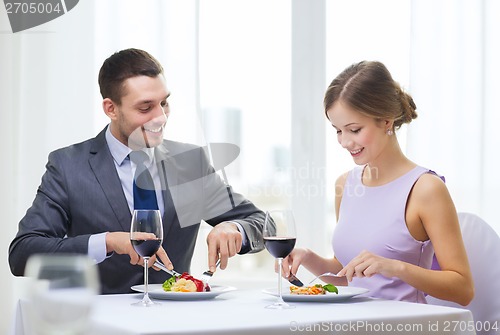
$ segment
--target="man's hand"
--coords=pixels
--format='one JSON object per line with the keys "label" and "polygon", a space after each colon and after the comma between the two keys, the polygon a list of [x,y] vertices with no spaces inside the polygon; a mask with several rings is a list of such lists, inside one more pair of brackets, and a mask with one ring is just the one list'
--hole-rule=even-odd
{"label": "man's hand", "polygon": [[[130,233],[124,232],[111,232],[106,234],[106,251],[108,254],[112,252],[119,254],[128,254],[130,258],[130,264],[135,265],[144,265],[144,259],[138,255],[134,249],[130,241]],[[157,251],[155,255],[151,257],[148,263],[149,268],[154,263],[156,259],[156,254],[168,269],[173,270],[173,265],[170,260],[164,249],[160,246],[159,250]],[[143,239],[147,239],[147,234],[145,234]],[[161,270],[158,268],[154,267],[155,270]],[[151,238],[155,238],[154,234]]]}
{"label": "man's hand", "polygon": [[141,260],[139,255],[135,251],[130,241],[130,233],[124,232],[111,232],[106,234],[106,250],[107,254],[113,252],[119,254],[128,254],[130,258],[130,264],[135,265],[139,264]]}
{"label": "man's hand", "polygon": [[[175,268],[174,267],[168,256],[166,252],[161,245],[159,249],[156,253],[155,256],[151,257],[150,260],[149,264],[153,265],[156,259],[157,256],[163,264],[170,270],[172,270]],[[160,271],[161,269],[156,267],[152,267],[157,271]]]}
{"label": "man's hand", "polygon": [[207,236],[209,269],[213,272],[216,270],[216,262],[219,257],[221,261],[220,265],[221,269],[226,269],[228,262],[228,258],[234,256],[241,250],[242,244],[242,235],[235,223],[230,222],[223,222],[216,225]]}

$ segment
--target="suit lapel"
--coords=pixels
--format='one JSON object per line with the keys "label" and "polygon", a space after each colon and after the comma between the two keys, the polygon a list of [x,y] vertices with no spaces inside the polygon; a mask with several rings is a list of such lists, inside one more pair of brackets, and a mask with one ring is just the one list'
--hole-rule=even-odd
{"label": "suit lapel", "polygon": [[130,229],[131,216],[127,201],[123,191],[119,177],[115,167],[114,162],[105,139],[106,127],[94,140],[91,147],[90,154],[89,163],[116,217],[119,224],[116,228],[118,230],[129,231]]}

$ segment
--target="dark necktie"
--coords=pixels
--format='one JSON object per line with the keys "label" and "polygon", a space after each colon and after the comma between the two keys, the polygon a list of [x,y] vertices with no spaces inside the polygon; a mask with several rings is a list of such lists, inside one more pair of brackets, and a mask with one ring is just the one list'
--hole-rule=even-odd
{"label": "dark necktie", "polygon": [[137,165],[134,176],[133,187],[134,209],[158,209],[158,205],[155,190],[154,183],[151,175],[145,164],[145,163],[149,158],[145,152],[141,151],[132,151],[129,155],[130,159]]}

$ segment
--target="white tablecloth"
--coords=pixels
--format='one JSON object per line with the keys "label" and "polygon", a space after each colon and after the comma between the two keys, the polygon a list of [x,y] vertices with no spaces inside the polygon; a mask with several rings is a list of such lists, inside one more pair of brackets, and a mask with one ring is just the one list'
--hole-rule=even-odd
{"label": "white tablecloth", "polygon": [[[161,306],[149,308],[134,307],[130,305],[141,298],[142,294],[111,295],[97,296],[88,334],[96,335],[181,334],[287,334],[305,332],[311,333],[350,334],[430,334],[474,334],[472,314],[468,310],[430,305],[355,297],[343,302],[318,303],[304,302],[293,302],[295,309],[281,310],[271,310],[264,307],[274,301],[275,297],[263,293],[259,290],[236,290],[219,296],[214,299],[201,301],[181,301],[161,300]],[[19,300],[13,331],[15,335],[31,335],[25,311],[27,301]]]}

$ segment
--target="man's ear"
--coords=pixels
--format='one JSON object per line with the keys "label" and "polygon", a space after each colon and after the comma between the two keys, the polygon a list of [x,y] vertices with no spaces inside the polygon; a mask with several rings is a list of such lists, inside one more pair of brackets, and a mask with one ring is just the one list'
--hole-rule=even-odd
{"label": "man's ear", "polygon": [[105,114],[112,120],[116,120],[117,116],[117,107],[115,103],[111,99],[107,98],[104,98],[102,102],[102,107]]}

